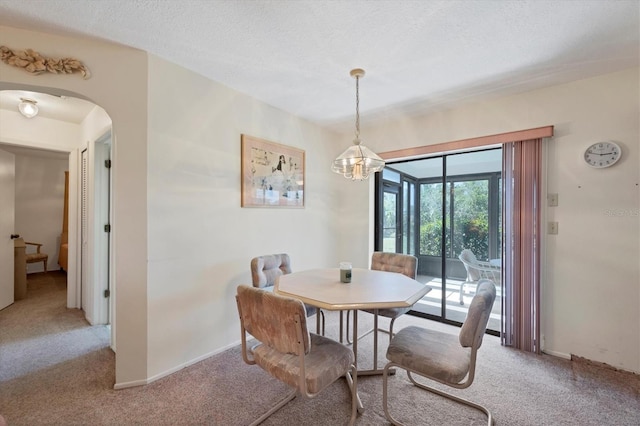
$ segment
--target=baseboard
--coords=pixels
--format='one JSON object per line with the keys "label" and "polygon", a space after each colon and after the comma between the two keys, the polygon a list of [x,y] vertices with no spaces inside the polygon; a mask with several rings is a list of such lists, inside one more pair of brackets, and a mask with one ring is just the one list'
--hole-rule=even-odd
{"label": "baseboard", "polygon": [[572,358],[571,354],[568,354],[560,352],[547,350],[542,350],[543,353],[564,359],[569,360],[573,359]]}
{"label": "baseboard", "polygon": [[187,367],[232,348],[241,344],[240,340],[232,343],[209,353],[203,355],[158,374],[146,379],[139,380],[115,384],[113,389],[118,390],[133,387],[147,385],[155,381],[170,375]]}
{"label": "baseboard", "polygon": [[602,362],[590,360],[590,359],[575,355],[571,355],[571,359],[573,362],[585,364],[595,366],[599,368],[602,368],[621,373],[634,375],[638,376],[640,373],[632,370],[627,370],[613,366],[609,364]]}
{"label": "baseboard", "polygon": [[116,383],[112,389],[117,390],[146,385],[149,383],[148,380],[140,380],[122,383]]}

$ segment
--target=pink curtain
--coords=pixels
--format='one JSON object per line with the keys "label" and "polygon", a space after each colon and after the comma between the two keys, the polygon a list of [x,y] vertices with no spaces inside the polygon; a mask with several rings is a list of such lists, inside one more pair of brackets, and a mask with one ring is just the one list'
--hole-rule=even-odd
{"label": "pink curtain", "polygon": [[535,353],[540,353],[540,277],[541,187],[542,138],[508,143],[503,145],[503,275],[502,283],[503,299],[503,320],[501,337],[504,345]]}

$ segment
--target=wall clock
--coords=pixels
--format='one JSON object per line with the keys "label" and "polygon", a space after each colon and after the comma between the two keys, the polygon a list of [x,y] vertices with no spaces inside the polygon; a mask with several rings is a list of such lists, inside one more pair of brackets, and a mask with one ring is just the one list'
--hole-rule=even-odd
{"label": "wall clock", "polygon": [[622,152],[621,148],[615,143],[611,141],[605,141],[599,142],[593,144],[586,149],[584,153],[584,161],[590,166],[596,168],[603,168],[611,166],[617,162],[620,159]]}

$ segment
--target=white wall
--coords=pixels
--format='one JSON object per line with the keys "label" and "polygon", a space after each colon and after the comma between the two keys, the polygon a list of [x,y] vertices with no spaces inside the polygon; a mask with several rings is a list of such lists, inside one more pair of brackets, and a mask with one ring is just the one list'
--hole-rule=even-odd
{"label": "white wall", "polygon": [[[15,159],[16,178],[15,183],[15,231],[27,241],[42,243],[41,251],[48,254],[47,270],[59,270],[58,259],[60,240],[63,223],[64,197],[64,172],[68,170],[68,159],[53,158],[40,155],[30,155],[16,154]],[[27,273],[40,272],[44,270],[42,262],[27,265]],[[35,252],[36,247],[30,245],[27,252]]]}
{"label": "white wall", "polygon": [[[559,193],[559,207],[547,208],[547,220],[559,222],[559,235],[545,236],[546,257],[543,261],[546,275],[542,278],[541,323],[544,351],[561,356],[572,354],[640,373],[640,232],[639,161],[640,143],[639,70],[635,68],[624,71],[480,103],[421,117],[402,117],[374,123],[362,122],[363,138],[376,153],[550,125],[555,126],[555,136],[548,145],[547,174],[548,193]],[[599,171],[588,167],[582,160],[583,149],[600,140],[616,140],[623,149],[623,158],[613,167]],[[352,224],[373,210],[373,193],[352,188],[346,199],[359,201],[340,219]],[[350,253],[360,250],[358,242],[373,235],[361,226],[355,229],[344,228],[343,249]]]}

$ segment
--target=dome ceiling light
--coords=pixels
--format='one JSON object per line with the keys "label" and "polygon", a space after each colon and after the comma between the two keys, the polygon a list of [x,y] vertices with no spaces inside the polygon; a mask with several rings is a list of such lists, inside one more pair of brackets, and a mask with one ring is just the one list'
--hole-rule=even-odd
{"label": "dome ceiling light", "polygon": [[27,98],[20,98],[21,102],[17,105],[20,112],[23,116],[27,118],[31,118],[35,117],[38,113],[39,109],[37,105],[37,101]]}

